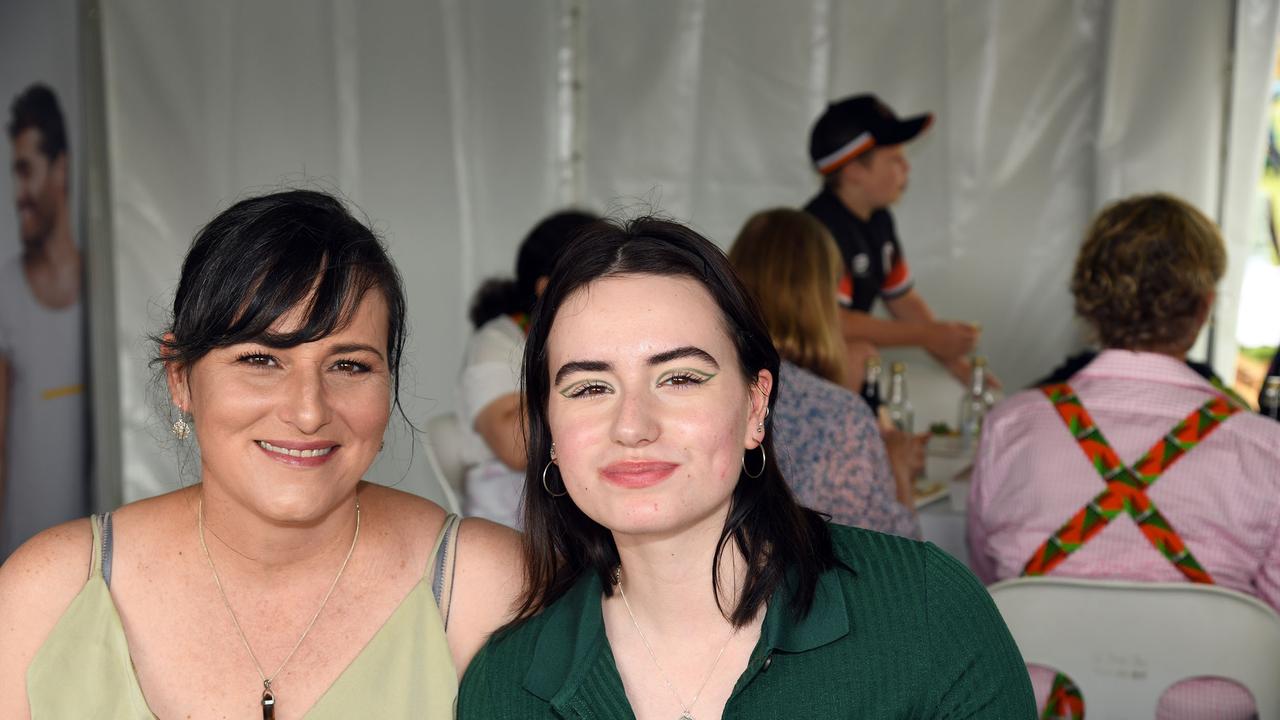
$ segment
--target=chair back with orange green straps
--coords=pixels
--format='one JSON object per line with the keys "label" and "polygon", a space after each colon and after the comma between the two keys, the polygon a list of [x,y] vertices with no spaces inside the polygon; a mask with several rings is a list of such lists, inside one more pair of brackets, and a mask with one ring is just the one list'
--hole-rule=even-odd
{"label": "chair back with orange green straps", "polygon": [[[1123,514],[1132,518],[1148,541],[1180,572],[1192,583],[1214,584],[1212,577],[1200,564],[1169,521],[1147,495],[1147,491],[1171,465],[1202,441],[1224,421],[1245,406],[1228,392],[1213,396],[1183,419],[1132,465],[1126,465],[1119,458],[1068,383],[1046,385],[1041,388],[1105,484],[1105,488],[1043,543],[1026,563],[1022,575],[1045,575],[1094,537],[1113,520]],[[1080,691],[1066,675],[1057,673],[1042,718],[1084,718],[1084,703]],[[1226,390],[1215,383],[1220,392]]]}

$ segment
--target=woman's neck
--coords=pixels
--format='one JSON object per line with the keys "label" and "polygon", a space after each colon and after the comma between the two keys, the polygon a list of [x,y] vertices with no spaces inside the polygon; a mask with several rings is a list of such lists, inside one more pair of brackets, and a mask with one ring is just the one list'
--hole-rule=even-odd
{"label": "woman's neck", "polygon": [[[631,610],[647,626],[662,634],[685,632],[687,628],[706,628],[728,623],[725,614],[731,614],[736,607],[746,575],[746,561],[732,539],[720,550],[718,568],[718,598],[712,587],[712,568],[722,524],[670,537],[654,539],[615,536],[621,562],[620,580]],[[620,601],[620,593],[615,591],[613,600]]]}
{"label": "woman's neck", "polygon": [[286,524],[273,521],[247,509],[235,498],[213,486],[202,484],[194,488],[189,500],[197,516],[197,524],[202,522],[205,543],[221,568],[228,565],[249,573],[276,575],[297,571],[307,572],[313,564],[331,564],[331,556],[346,554],[354,538],[356,519],[356,494],[354,488],[349,499],[336,505],[330,512],[312,522],[304,524]]}

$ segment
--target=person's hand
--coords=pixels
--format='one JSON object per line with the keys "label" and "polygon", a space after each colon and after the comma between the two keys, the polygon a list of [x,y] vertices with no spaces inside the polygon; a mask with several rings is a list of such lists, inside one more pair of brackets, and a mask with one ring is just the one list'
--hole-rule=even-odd
{"label": "person's hand", "polygon": [[944,363],[970,354],[976,346],[981,332],[975,325],[969,323],[946,321],[934,321],[929,325],[924,344],[924,348]]}
{"label": "person's hand", "polygon": [[925,466],[925,450],[929,437],[929,433],[914,435],[892,427],[882,428],[881,433],[886,449],[891,470],[894,476],[898,501],[910,508],[914,505],[914,480],[923,474]]}

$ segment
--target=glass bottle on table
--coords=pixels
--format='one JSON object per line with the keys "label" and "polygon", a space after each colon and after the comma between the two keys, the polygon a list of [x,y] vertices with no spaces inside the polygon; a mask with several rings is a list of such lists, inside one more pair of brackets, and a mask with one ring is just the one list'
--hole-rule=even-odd
{"label": "glass bottle on table", "polygon": [[1259,412],[1264,416],[1280,421],[1280,376],[1268,376],[1265,381],[1262,393],[1260,399],[1260,408]]}
{"label": "glass bottle on table", "polygon": [[879,357],[871,357],[866,360],[865,373],[860,395],[866,402],[874,415],[878,417],[881,404],[881,390],[880,386],[881,364]]}
{"label": "glass bottle on table", "polygon": [[992,396],[987,386],[986,373],[987,364],[985,357],[975,356],[972,360],[972,368],[969,385],[960,403],[958,428],[964,447],[970,448],[975,444],[985,417],[992,405]]}
{"label": "glass bottle on table", "polygon": [[907,386],[905,374],[905,364],[901,362],[893,362],[891,366],[890,388],[887,409],[888,416],[893,425],[899,430],[908,433],[913,433],[913,409],[908,397]]}

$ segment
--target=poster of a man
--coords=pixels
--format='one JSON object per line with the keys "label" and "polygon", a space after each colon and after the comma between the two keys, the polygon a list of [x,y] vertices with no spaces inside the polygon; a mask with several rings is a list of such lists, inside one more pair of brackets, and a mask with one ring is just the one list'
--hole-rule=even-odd
{"label": "poster of a man", "polygon": [[21,254],[0,265],[0,561],[35,532],[86,513],[88,506],[86,427],[87,423],[81,253],[75,241],[70,194],[72,176],[66,126],[56,93],[44,84],[32,84],[13,99],[6,128],[10,153],[10,169]]}

